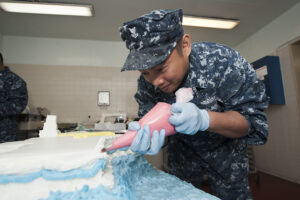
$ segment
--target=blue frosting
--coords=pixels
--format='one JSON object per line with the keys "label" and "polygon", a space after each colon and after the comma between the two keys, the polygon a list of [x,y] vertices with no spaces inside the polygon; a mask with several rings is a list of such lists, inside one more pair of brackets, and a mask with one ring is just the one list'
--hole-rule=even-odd
{"label": "blue frosting", "polygon": [[0,184],[17,183],[27,183],[33,181],[33,180],[41,177],[47,180],[67,180],[75,178],[87,178],[92,177],[96,175],[100,169],[105,169],[106,167],[106,160],[104,159],[99,159],[91,168],[83,169],[74,169],[66,171],[59,171],[44,169],[40,170],[40,171],[22,175],[12,175],[14,174],[8,175],[0,175]]}
{"label": "blue frosting", "polygon": [[98,199],[105,200],[134,200],[138,199],[134,196],[134,194],[129,188],[118,186],[111,190],[110,190],[105,187],[101,185],[96,188],[92,189],[91,189],[86,185],[80,190],[78,190],[74,192],[64,192],[58,191],[54,192],[50,192],[50,196],[46,199],[49,200],[71,200],[69,199],[76,200],[94,200]]}
{"label": "blue frosting", "polygon": [[[130,155],[126,156],[115,157],[111,162],[113,168],[114,182],[114,188],[109,189],[101,185],[95,188],[90,188],[86,185],[81,189],[74,192],[55,191],[51,191],[47,200],[78,200],[82,199],[87,200],[97,199],[106,200],[155,200],[159,199],[170,200],[199,200],[203,199],[208,200],[213,200],[218,199],[196,188],[190,184],[180,180],[176,177],[155,169],[145,160],[143,156],[137,155]],[[96,174],[100,168],[104,169],[106,164],[101,158],[98,163],[90,169],[86,169],[82,170],[78,169],[65,172],[57,172],[48,170],[41,170],[42,177],[49,180],[55,180],[68,179],[82,177],[90,177]],[[32,180],[36,178],[36,172],[22,176],[24,179],[15,177],[15,180],[11,177],[10,182],[23,182],[19,180]],[[0,176],[0,183],[3,183],[4,176]]]}

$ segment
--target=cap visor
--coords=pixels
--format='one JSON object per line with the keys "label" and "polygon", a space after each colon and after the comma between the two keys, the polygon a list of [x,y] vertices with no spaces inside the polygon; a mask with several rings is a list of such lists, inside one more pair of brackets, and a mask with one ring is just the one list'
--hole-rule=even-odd
{"label": "cap visor", "polygon": [[169,56],[176,45],[176,42],[173,42],[173,43],[166,45],[155,47],[151,47],[146,49],[136,50],[135,49],[131,50],[129,54],[126,59],[125,63],[122,68],[121,71],[140,70],[144,70],[152,68],[160,64],[165,61],[165,59]]}

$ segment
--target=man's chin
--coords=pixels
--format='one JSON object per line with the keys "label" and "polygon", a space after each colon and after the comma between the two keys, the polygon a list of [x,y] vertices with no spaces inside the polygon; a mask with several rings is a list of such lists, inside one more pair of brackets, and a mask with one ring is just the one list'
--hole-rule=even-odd
{"label": "man's chin", "polygon": [[174,89],[173,88],[169,86],[170,87],[168,87],[161,89],[161,91],[167,94],[168,94],[172,93],[176,90]]}

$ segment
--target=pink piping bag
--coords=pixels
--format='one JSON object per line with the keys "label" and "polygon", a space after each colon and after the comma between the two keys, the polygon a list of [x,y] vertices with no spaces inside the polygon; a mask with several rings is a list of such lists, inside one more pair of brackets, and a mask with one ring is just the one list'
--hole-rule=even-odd
{"label": "pink piping bag", "polygon": [[[152,137],[152,133],[154,130],[158,130],[165,129],[166,133],[166,136],[168,136],[176,133],[174,126],[170,124],[168,120],[171,115],[171,113],[170,109],[171,105],[167,103],[161,102],[159,102],[145,115],[138,121],[140,125],[141,129],[144,125],[148,124],[150,128],[150,137]],[[137,131],[131,131],[129,130],[121,136],[117,138],[109,145],[105,147],[101,150],[102,152],[109,151],[125,147],[130,146],[135,137],[137,133]],[[192,88],[181,88],[175,93],[176,97],[176,102],[186,102],[190,101],[193,97],[193,93]]]}

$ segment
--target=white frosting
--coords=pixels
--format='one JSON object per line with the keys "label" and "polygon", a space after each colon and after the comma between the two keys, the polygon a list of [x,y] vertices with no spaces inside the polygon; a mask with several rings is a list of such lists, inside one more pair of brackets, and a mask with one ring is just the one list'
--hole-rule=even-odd
{"label": "white frosting", "polygon": [[39,136],[42,137],[55,137],[57,136],[59,131],[58,132],[56,120],[56,115],[47,115],[46,122],[44,123],[43,130],[40,130],[39,132]]}
{"label": "white frosting", "polygon": [[[4,148],[0,148],[0,154],[3,153],[4,153],[17,150],[18,149],[23,146],[28,145],[34,143],[32,142],[27,142],[27,143],[25,142],[21,143],[12,142],[8,143],[2,144],[2,147],[4,147]],[[5,147],[3,145],[7,145]]]}
{"label": "white frosting", "polygon": [[105,172],[100,171],[96,176],[90,178],[74,179],[68,180],[48,181],[42,178],[39,178],[29,183],[24,184],[16,183],[12,183],[5,185],[0,184],[1,198],[2,200],[21,199],[34,199],[47,198],[50,191],[55,191],[59,190],[62,191],[73,192],[76,190],[80,190],[84,185],[88,185],[90,189],[91,188],[95,188],[101,184],[106,187],[113,188],[114,182],[114,178],[112,174],[112,169],[110,168],[109,170],[105,170]]}
{"label": "white frosting", "polygon": [[47,198],[50,191],[56,191],[58,190],[72,192],[81,188],[85,185],[88,185],[90,189],[96,187],[100,184],[110,189],[114,187],[114,177],[112,173],[112,168],[110,163],[112,158],[132,153],[130,150],[126,151],[118,151],[112,154],[101,153],[101,150],[106,142],[113,139],[117,136],[96,136],[92,137],[82,138],[79,139],[71,137],[36,138],[34,138],[25,141],[17,142],[13,142],[0,144],[0,175],[19,174],[21,175],[46,169],[58,171],[63,171],[75,169],[87,169],[94,165],[101,157],[107,160],[107,166],[104,171],[100,170],[96,175],[90,178],[78,178],[65,181],[63,180],[50,181],[42,178],[38,178],[28,183],[24,184],[16,183],[0,184],[1,199],[30,199]]}
{"label": "white frosting", "polygon": [[117,151],[112,154],[100,153],[101,150],[106,143],[114,138],[111,136],[97,136],[79,139],[70,137],[42,138],[36,138],[21,142],[16,142],[0,144],[0,196],[1,200],[21,199],[26,200],[46,198],[52,199],[77,200],[83,199],[88,200],[94,199],[98,197],[104,200],[113,200],[136,199],[155,200],[159,199],[174,200],[193,200],[206,199],[215,200],[217,199],[197,189],[191,185],[171,175],[155,170],[141,155],[127,155],[133,153],[129,150],[125,151]]}
{"label": "white frosting", "polygon": [[36,138],[34,138],[24,141],[4,143],[0,145],[0,175],[7,174],[20,174],[38,171],[42,169],[46,169],[62,171],[78,168],[85,168],[93,165],[100,157],[109,160],[113,157],[129,153],[122,151],[118,151],[110,155],[100,152],[103,147],[105,140],[113,138],[113,136],[95,136],[93,137],[81,138],[79,139],[71,137]]}

